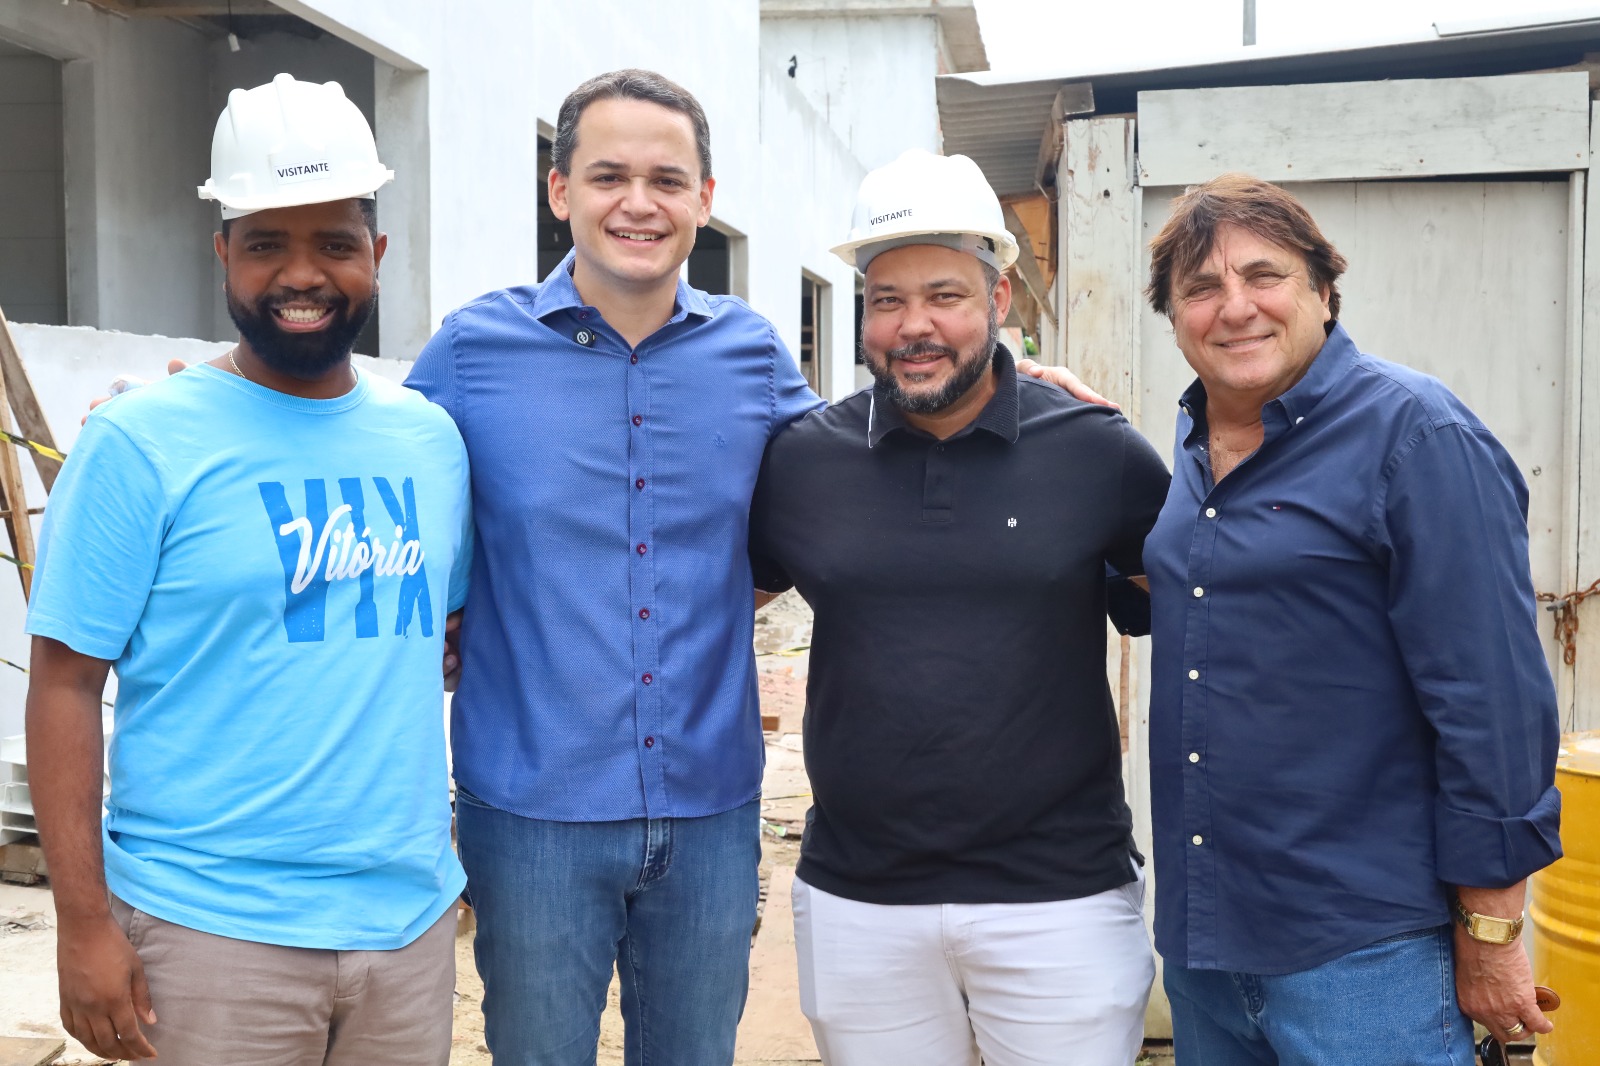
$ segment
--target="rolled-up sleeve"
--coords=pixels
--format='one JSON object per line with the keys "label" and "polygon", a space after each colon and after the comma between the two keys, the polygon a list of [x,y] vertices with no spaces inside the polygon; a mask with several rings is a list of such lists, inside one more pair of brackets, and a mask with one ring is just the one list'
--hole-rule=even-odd
{"label": "rolled-up sleeve", "polygon": [[1555,690],[1541,644],[1529,565],[1526,485],[1508,453],[1482,426],[1447,423],[1430,428],[1394,457],[1377,518],[1379,547],[1390,554],[1389,614],[1420,708],[1437,734],[1435,822],[1437,875],[1444,883],[1482,887],[1510,886],[1560,857],[1559,794],[1552,785],[1560,731]]}

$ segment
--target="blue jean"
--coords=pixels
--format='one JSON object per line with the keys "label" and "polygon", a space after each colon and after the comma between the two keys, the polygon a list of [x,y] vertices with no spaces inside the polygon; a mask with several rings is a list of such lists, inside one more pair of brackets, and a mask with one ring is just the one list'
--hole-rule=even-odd
{"label": "blue jean", "polygon": [[1279,976],[1165,966],[1164,983],[1172,1009],[1176,1066],[1346,1066],[1353,1063],[1382,1063],[1386,1066],[1473,1066],[1472,1025],[1456,1004],[1452,931],[1448,925],[1392,936],[1311,969]]}
{"label": "blue jean", "polygon": [[488,806],[465,790],[458,790],[457,823],[460,855],[468,875],[468,893],[477,913],[476,963],[485,985],[486,1042],[499,1066],[594,1066],[600,1021],[614,963],[620,980],[627,1066],[730,1066],[748,986],[748,958],[758,899],[759,802],[704,818],[568,823],[528,819]]}

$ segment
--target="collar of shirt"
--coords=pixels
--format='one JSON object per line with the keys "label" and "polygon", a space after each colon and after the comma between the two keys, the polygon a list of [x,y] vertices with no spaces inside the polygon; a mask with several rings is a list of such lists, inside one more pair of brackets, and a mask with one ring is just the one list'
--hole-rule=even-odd
{"label": "collar of shirt", "polygon": [[[1019,419],[1016,370],[1013,358],[1005,346],[997,344],[994,351],[992,372],[995,376],[995,393],[973,421],[948,439],[959,439],[979,429],[987,430],[1008,443],[1016,443],[1019,435]],[[902,413],[893,403],[881,385],[874,385],[868,420],[868,447],[874,447],[891,431],[898,430],[930,436],[906,422]]]}
{"label": "collar of shirt", "polygon": [[[533,303],[533,314],[542,321],[560,311],[581,312],[592,309],[585,302],[576,287],[572,272],[577,252],[573,249],[569,251],[558,266],[551,271],[539,288]],[[703,293],[694,289],[680,276],[677,281],[674,312],[667,324],[680,322],[690,315],[706,320],[713,317],[711,308]]]}
{"label": "collar of shirt", "polygon": [[[1291,388],[1262,406],[1263,445],[1269,443],[1305,418],[1355,363],[1359,351],[1342,325],[1335,323],[1324,344],[1303,377]],[[1180,397],[1179,406],[1192,420],[1191,430],[1183,440],[1186,449],[1207,432],[1205,416],[1206,394],[1202,381],[1197,378]]]}

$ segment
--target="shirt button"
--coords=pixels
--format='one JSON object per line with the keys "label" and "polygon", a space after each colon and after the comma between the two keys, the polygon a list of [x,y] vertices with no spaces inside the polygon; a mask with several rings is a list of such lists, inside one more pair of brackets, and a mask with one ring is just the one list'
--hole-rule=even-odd
{"label": "shirt button", "polygon": [[1192,837],[1192,843],[1197,846],[1202,845],[1203,843],[1203,837],[1197,834]]}
{"label": "shirt button", "polygon": [[635,427],[642,425],[642,416],[638,415],[634,415],[632,418],[632,423]]}
{"label": "shirt button", "polygon": [[1295,419],[1295,424],[1298,425],[1304,421],[1304,416],[1300,416]]}
{"label": "shirt button", "polygon": [[[1200,760],[1200,755],[1196,752],[1192,752],[1188,757],[1190,763],[1198,763]],[[1195,842],[1199,842],[1198,837]]]}
{"label": "shirt button", "polygon": [[943,453],[945,450],[945,446],[942,444],[937,444],[934,449],[936,453]]}
{"label": "shirt button", "polygon": [[630,355],[630,363],[637,364],[639,360],[637,354],[635,353]]}
{"label": "shirt button", "polygon": [[647,672],[642,675],[641,680],[646,685],[652,684],[653,680],[653,675]]}
{"label": "shirt button", "polygon": [[647,546],[643,543],[639,543],[636,548],[637,553],[641,556],[645,555],[647,551]]}
{"label": "shirt button", "polygon": [[1188,670],[1188,676],[1190,680],[1198,680],[1200,676],[1199,670],[1195,669]]}
{"label": "shirt button", "polygon": [[641,608],[638,613],[638,617],[642,620],[648,620],[650,616],[650,612],[648,608]]}
{"label": "shirt button", "polygon": [[652,736],[647,736],[644,741],[644,746],[647,748],[653,748],[656,739]]}
{"label": "shirt button", "polygon": [[1207,518],[1215,518],[1217,514],[1216,508],[1206,508],[1205,514]]}
{"label": "shirt button", "polygon": [[645,479],[639,478],[635,481],[636,489],[641,490],[645,487],[646,483]]}
{"label": "shirt button", "polygon": [[1204,589],[1201,587],[1195,587],[1193,590],[1193,596],[1200,599],[1204,594]]}

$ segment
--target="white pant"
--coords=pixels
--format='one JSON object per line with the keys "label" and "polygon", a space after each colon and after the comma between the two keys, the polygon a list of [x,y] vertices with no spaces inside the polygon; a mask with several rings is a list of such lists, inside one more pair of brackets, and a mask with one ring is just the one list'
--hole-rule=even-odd
{"label": "white pant", "polygon": [[1141,1049],[1145,1011],[1155,966],[1143,915],[1143,875],[1134,883],[1086,898],[1034,904],[875,905],[844,899],[794,880],[793,906],[802,1009],[810,1022],[823,1062],[829,1066],[979,1066],[1021,1066],[1128,1066]]}

